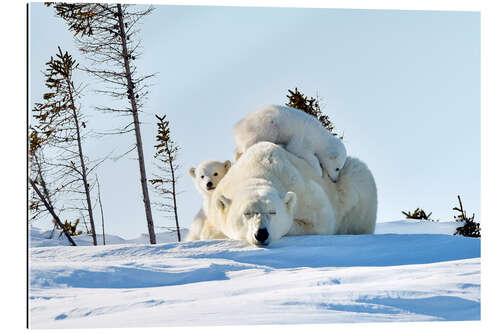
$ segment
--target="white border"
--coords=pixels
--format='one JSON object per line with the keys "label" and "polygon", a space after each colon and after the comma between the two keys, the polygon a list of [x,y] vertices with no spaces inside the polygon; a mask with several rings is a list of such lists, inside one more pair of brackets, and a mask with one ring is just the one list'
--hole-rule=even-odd
{"label": "white border", "polygon": [[[169,330],[180,332],[206,331],[210,332],[261,331],[298,331],[331,332],[337,330],[348,332],[365,330],[390,332],[395,331],[413,332],[451,330],[459,332],[493,329],[498,311],[498,267],[493,257],[498,251],[498,242],[494,238],[498,233],[499,217],[495,210],[498,206],[498,195],[495,190],[499,187],[498,164],[499,128],[499,109],[498,97],[500,88],[498,59],[500,59],[499,44],[500,19],[497,1],[477,0],[448,1],[440,0],[402,1],[378,0],[374,1],[352,0],[323,1],[317,0],[265,0],[241,1],[229,0],[165,1],[124,0],[125,3],[197,5],[327,8],[380,9],[468,11],[481,11],[481,103],[482,107],[481,118],[481,210],[483,235],[482,244],[482,321],[476,322],[340,324],[324,325],[266,326],[237,326],[178,328],[165,327],[147,330],[162,332]],[[24,331],[26,310],[26,243],[25,230],[26,202],[25,137],[26,115],[26,9],[24,1],[11,1],[2,7],[3,17],[0,21],[2,34],[2,99],[2,118],[0,130],[0,140],[2,147],[1,175],[4,180],[0,193],[2,206],[2,261],[4,268],[1,280],[2,292],[2,326],[9,331]],[[99,329],[58,330],[53,332],[104,332]],[[141,332],[146,329],[138,328],[123,331]],[[461,161],[450,161],[451,165]],[[468,135],[465,128],[463,135]]]}

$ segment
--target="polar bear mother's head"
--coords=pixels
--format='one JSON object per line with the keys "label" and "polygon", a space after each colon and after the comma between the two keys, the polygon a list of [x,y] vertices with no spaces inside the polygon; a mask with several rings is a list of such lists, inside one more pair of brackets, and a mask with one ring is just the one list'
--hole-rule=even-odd
{"label": "polar bear mother's head", "polygon": [[272,186],[266,185],[262,186],[245,188],[237,192],[233,198],[228,198],[221,194],[215,200],[215,208],[217,209],[218,217],[223,221],[224,229],[224,233],[232,239],[237,239],[246,241],[251,244],[263,246],[268,245],[284,236],[290,229],[293,223],[294,212],[297,200],[297,195],[293,192],[287,192],[282,194]]}

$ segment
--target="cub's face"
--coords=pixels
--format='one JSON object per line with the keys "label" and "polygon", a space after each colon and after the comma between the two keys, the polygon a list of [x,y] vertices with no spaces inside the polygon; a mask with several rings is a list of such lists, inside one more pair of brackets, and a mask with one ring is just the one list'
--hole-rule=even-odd
{"label": "cub's face", "polygon": [[344,159],[344,163],[340,160],[338,156],[330,156],[328,157],[322,161],[324,165],[325,171],[332,182],[337,182],[339,175],[340,171],[345,163]]}
{"label": "cub's face", "polygon": [[242,240],[254,245],[265,246],[283,237],[290,229],[293,223],[294,212],[296,203],[296,194],[292,192],[287,192],[283,198],[276,190],[272,189],[263,193],[256,191],[253,192],[249,191],[237,196],[232,200],[222,195],[218,196],[215,202],[218,217],[224,221],[224,231],[230,238]]}
{"label": "cub's face", "polygon": [[214,190],[219,182],[227,173],[231,166],[231,162],[228,160],[224,162],[212,161],[206,161],[201,163],[198,167],[189,169],[189,173],[192,178],[195,185],[199,191],[203,194],[207,194]]}
{"label": "cub's face", "polygon": [[340,171],[343,167],[346,161],[347,156],[345,148],[343,144],[335,147],[331,148],[329,153],[325,154],[322,159],[323,167],[331,181],[335,183],[338,179]]}

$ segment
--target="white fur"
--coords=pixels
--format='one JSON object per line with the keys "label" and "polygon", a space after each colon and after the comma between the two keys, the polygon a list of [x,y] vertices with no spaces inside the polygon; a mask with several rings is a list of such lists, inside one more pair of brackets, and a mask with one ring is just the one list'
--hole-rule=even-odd
{"label": "white fur", "polygon": [[[192,168],[188,171],[191,176],[196,188],[202,196],[203,200],[202,209],[199,210],[192,223],[188,234],[185,241],[191,241],[200,239],[200,236],[203,230],[204,225],[208,215],[208,206],[213,192],[220,181],[226,174],[231,166],[231,162],[228,160],[224,162],[215,161],[211,160],[207,160],[198,165],[196,168]],[[212,233],[209,233],[212,238]]]}
{"label": "white fur", "polygon": [[274,105],[264,107],[252,112],[236,124],[233,131],[237,147],[235,161],[249,148],[256,143],[266,141],[283,145],[290,152],[306,160],[319,176],[323,174],[322,167],[326,170],[331,180],[335,182],[346,160],[346,150],[342,141],[325,129],[319,120],[304,112],[290,107]]}
{"label": "white fur", "polygon": [[340,173],[337,183],[328,185],[331,189],[328,193],[336,211],[337,221],[334,234],[372,234],[375,228],[377,209],[377,190],[375,181],[372,174],[366,164],[357,158],[347,157],[346,163]]}
{"label": "white fur", "polygon": [[[275,144],[267,142],[262,142],[254,145],[247,150],[221,181],[213,194],[209,209],[209,218],[203,228],[201,239],[211,239],[211,234],[222,234],[230,238],[244,240],[251,244],[266,245],[286,235],[321,234],[353,234],[374,233],[377,207],[377,194],[375,182],[371,173],[364,163],[355,158],[348,157],[337,183],[332,183],[325,174],[320,178],[308,163]],[[257,240],[258,231],[263,228],[267,229],[269,236],[264,242]]]}

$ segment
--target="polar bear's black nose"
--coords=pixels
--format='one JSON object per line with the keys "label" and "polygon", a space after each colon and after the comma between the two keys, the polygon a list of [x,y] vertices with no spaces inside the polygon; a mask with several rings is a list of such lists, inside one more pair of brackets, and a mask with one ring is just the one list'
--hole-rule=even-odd
{"label": "polar bear's black nose", "polygon": [[258,229],[258,231],[255,235],[256,240],[262,243],[263,242],[264,242],[268,239],[269,235],[268,230],[265,228],[260,228],[262,229]]}
{"label": "polar bear's black nose", "polygon": [[208,187],[206,188],[212,188],[213,187],[213,183],[210,181],[209,181],[206,186]]}

